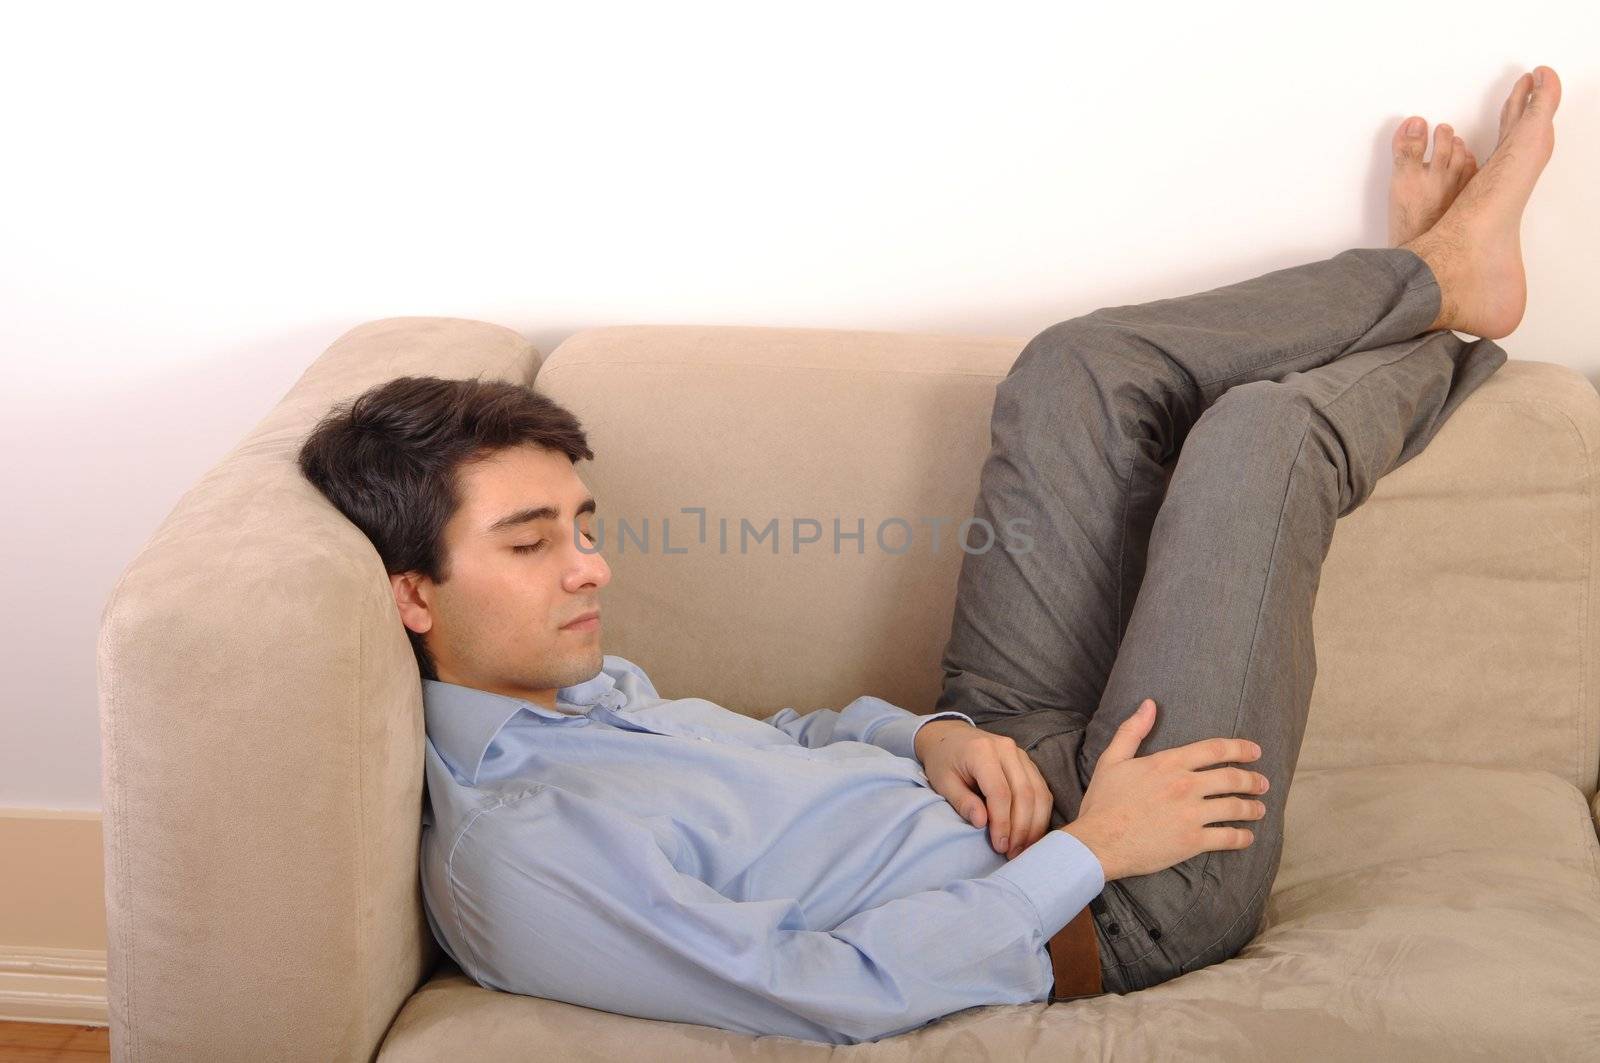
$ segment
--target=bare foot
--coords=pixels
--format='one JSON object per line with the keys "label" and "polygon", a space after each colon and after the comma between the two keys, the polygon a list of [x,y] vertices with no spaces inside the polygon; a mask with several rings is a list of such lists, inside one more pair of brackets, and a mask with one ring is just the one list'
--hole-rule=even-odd
{"label": "bare foot", "polygon": [[1441,305],[1437,318],[1428,330],[1447,329],[1496,340],[1510,334],[1522,320],[1526,302],[1526,282],[1520,247],[1520,223],[1527,201],[1554,148],[1553,116],[1561,98],[1561,82],[1552,68],[1542,65],[1518,78],[1501,110],[1499,136],[1495,150],[1431,228],[1401,245],[1424,259],[1439,282]]}
{"label": "bare foot", "polygon": [[1398,247],[1418,237],[1436,224],[1477,169],[1476,159],[1463,140],[1448,123],[1439,123],[1434,132],[1432,159],[1425,163],[1422,158],[1428,143],[1426,119],[1413,115],[1398,126],[1392,140],[1394,167],[1391,175],[1389,201],[1389,246]]}

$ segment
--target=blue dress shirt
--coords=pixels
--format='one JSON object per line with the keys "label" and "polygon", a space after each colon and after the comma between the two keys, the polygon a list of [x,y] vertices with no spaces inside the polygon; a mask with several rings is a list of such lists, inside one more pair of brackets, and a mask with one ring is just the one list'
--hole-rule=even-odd
{"label": "blue dress shirt", "polygon": [[697,698],[661,699],[641,668],[608,654],[595,677],[557,692],[557,708],[435,680],[424,680],[427,793],[420,854],[426,913],[433,933],[464,973],[483,986],[629,1015],[844,1044],[886,1037],[971,1006],[1045,1001],[1054,982],[1047,941],[1104,889],[1104,870],[1090,849],[1066,831],[1053,830],[1009,862],[929,784],[913,753],[915,731],[932,718],[971,718],[953,711],[920,716],[871,696],[801,716],[788,707],[762,721]]}

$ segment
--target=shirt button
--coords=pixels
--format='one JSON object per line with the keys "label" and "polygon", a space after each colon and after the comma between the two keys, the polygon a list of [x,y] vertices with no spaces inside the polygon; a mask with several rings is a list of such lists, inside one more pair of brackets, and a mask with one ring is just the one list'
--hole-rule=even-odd
{"label": "shirt button", "polygon": [[710,737],[704,736],[698,736],[700,741],[711,741]]}

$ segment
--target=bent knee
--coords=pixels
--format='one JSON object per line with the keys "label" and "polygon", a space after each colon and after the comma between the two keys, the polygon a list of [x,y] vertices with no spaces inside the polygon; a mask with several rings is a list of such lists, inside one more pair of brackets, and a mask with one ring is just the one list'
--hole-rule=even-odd
{"label": "bent knee", "polygon": [[1207,410],[1203,418],[1212,421],[1240,421],[1251,424],[1260,422],[1297,424],[1303,426],[1308,418],[1321,415],[1317,397],[1308,390],[1293,383],[1269,380],[1254,380],[1234,385],[1220,395]]}
{"label": "bent knee", "polygon": [[1032,338],[1019,355],[1000,387],[1032,400],[1054,401],[1063,395],[1093,396],[1099,408],[1112,412],[1119,420],[1142,419],[1154,408],[1173,410],[1180,422],[1190,423],[1201,413],[1201,390],[1191,374],[1156,343],[1121,324],[1090,314],[1053,324]]}

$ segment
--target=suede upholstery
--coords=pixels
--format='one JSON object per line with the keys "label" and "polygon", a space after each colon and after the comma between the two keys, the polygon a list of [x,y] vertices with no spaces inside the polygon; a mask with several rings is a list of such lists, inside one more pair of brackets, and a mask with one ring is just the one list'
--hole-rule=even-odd
{"label": "suede upholstery", "polygon": [[[812,1059],[837,1051],[866,1059],[1101,1060],[1177,1055],[1201,1060],[1583,1058],[1600,1042],[1600,660],[1595,622],[1600,520],[1600,395],[1578,372],[1549,362],[1512,360],[1463,404],[1426,451],[1388,476],[1336,530],[1315,609],[1319,678],[1288,808],[1286,850],[1264,929],[1236,958],[1138,993],[1070,1002],[972,1008],[895,1038],[844,1048],[615,1015],[476,987],[442,956],[423,919],[417,872],[423,730],[418,674],[375,550],[297,473],[292,460],[303,435],[332,403],[405,372],[528,380],[578,413],[598,457],[578,467],[608,525],[605,650],[639,662],[664,696],[704,696],[748,715],[839,706],[864,693],[929,712],[961,556],[956,528],[972,511],[994,389],[1026,339],[757,327],[621,326],[580,331],[545,359],[514,332],[482,321],[396,317],[353,328],[315,362],[254,430],[184,496],[124,573],[104,610],[99,645],[112,1046],[116,1060],[363,1060],[518,1059]],[[740,519],[759,530],[776,517],[782,540],[739,551]],[[817,521],[820,540],[792,549],[794,519]],[[618,538],[617,520],[651,529],[647,548]]]}

